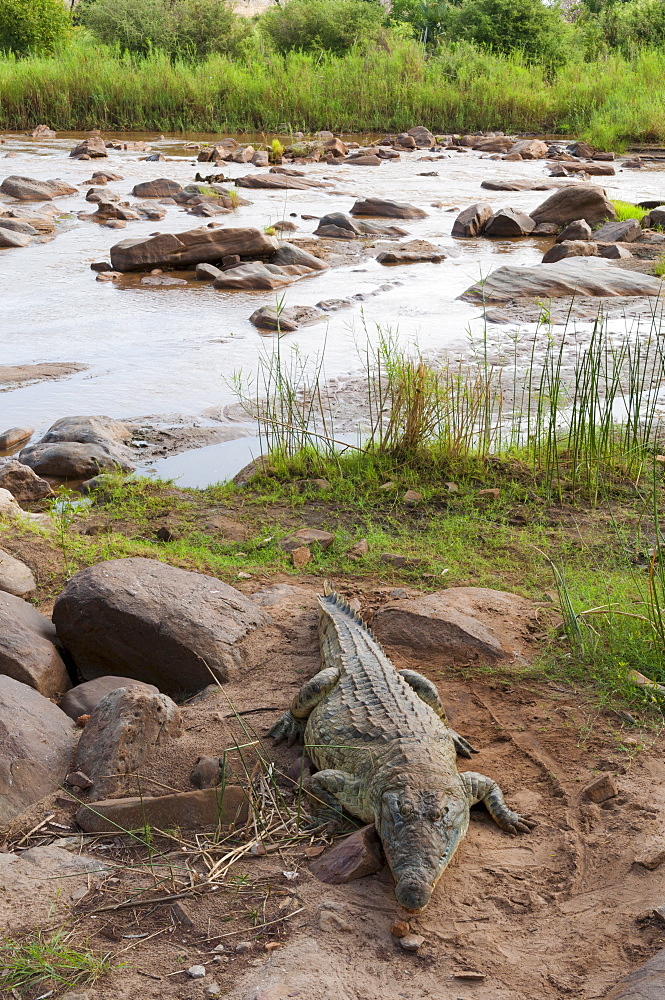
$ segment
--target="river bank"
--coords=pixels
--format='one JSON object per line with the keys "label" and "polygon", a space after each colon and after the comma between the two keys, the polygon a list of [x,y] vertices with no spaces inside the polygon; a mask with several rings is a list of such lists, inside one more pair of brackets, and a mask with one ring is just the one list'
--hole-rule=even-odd
{"label": "river bank", "polygon": [[342,57],[325,54],[253,54],[245,63],[217,55],[194,65],[158,54],[145,58],[120,57],[106,48],[79,41],[55,57],[0,59],[0,129],[28,129],[42,121],[61,131],[100,128],[111,130],[271,132],[328,129],[345,133],[408,129],[416,121],[426,121],[434,131],[451,132],[497,129],[534,133],[555,132],[581,137],[603,148],[624,146],[631,142],[665,142],[665,103],[661,86],[665,71],[665,55],[658,49],[639,51],[631,60],[618,53],[585,61],[578,57],[554,71],[538,65],[526,65],[516,56],[495,55],[466,44],[450,45],[438,55],[429,56],[413,41],[375,48],[370,55],[353,51]]}

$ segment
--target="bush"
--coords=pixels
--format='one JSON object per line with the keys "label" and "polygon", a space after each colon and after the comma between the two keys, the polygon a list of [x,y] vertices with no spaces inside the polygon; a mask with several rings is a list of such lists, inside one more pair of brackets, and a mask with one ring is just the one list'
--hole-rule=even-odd
{"label": "bush", "polygon": [[557,7],[547,6],[539,0],[464,0],[458,8],[451,7],[449,11],[450,19],[448,33],[450,37],[465,38],[504,54],[516,51],[522,52],[527,59],[534,62],[559,63],[564,62],[564,47],[567,31]]}
{"label": "bush", "polygon": [[145,54],[154,49],[161,49],[174,57],[203,58],[212,53],[238,55],[252,30],[249,23],[235,14],[227,0],[120,0],[83,0],[77,9],[76,20],[87,27],[102,41],[134,53]]}
{"label": "bush", "polygon": [[612,26],[616,32],[616,38],[619,43],[646,46],[662,46],[665,42],[665,2],[661,0],[631,0],[627,2],[614,5],[606,11],[604,21],[613,22]]}
{"label": "bush", "polygon": [[313,51],[320,50],[328,51],[341,55],[358,42],[367,42],[377,36],[385,17],[385,10],[377,0],[290,0],[287,4],[269,9],[258,20],[260,27],[272,41],[278,51],[283,53],[293,50]]}
{"label": "bush", "polygon": [[444,33],[449,20],[448,13],[449,9],[447,0],[393,0],[390,10],[390,18],[393,23],[410,25],[413,30],[413,34],[424,44],[431,45]]}
{"label": "bush", "polygon": [[13,53],[19,55],[51,53],[67,40],[71,27],[71,17],[62,0],[0,0],[0,51]]}

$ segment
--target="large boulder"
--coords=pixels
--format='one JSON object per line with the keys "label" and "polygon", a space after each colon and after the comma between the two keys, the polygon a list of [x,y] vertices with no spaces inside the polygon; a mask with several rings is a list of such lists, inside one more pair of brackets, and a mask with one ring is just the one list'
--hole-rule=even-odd
{"label": "large boulder", "polygon": [[345,213],[335,212],[324,215],[320,220],[315,235],[337,238],[351,238],[361,235],[377,235],[400,236],[408,235],[407,231],[395,226],[378,223],[370,223],[359,219],[355,219]]}
{"label": "large boulder", "polygon": [[370,216],[407,219],[421,219],[427,217],[427,212],[410,204],[392,201],[374,197],[357,200],[351,208],[351,215]]}
{"label": "large boulder", "polygon": [[237,178],[235,182],[237,186],[241,187],[257,189],[298,190],[305,190],[315,187],[321,187],[326,186],[321,182],[311,180],[295,172],[290,173],[272,172],[252,174]]}
{"label": "large boulder", "polygon": [[173,694],[198,691],[216,678],[221,681],[238,672],[245,662],[244,639],[258,627],[267,625],[271,619],[250,600],[233,588],[215,578],[142,558],[128,558],[99,563],[76,574],[67,584],[55,603],[53,618],[60,640],[71,653],[83,677],[90,679],[109,674],[125,676],[155,684],[160,690]]}
{"label": "large boulder", "polygon": [[100,445],[69,442],[58,444],[38,443],[23,449],[19,455],[20,462],[32,468],[36,473],[64,479],[87,479],[106,471],[111,472],[119,468],[125,471],[132,471],[133,465]]}
{"label": "large boulder", "polygon": [[476,151],[487,153],[506,153],[510,151],[515,144],[514,140],[504,135],[496,136],[484,137],[475,142],[472,148]]}
{"label": "large boulder", "polygon": [[[74,442],[89,444],[97,444],[110,450],[117,449],[132,439],[133,427],[122,422],[105,416],[71,416],[58,419],[46,432],[39,443]],[[128,453],[120,450],[121,457],[126,457]]]}
{"label": "large boulder", "polygon": [[34,689],[46,698],[51,698],[66,692],[71,685],[68,673],[56,646],[57,638],[54,625],[33,606],[20,598],[0,591],[0,675],[11,678]]}
{"label": "large boulder", "polygon": [[606,1000],[662,1000],[665,995],[665,947],[656,953],[652,958],[631,972],[607,995]]}
{"label": "large boulder", "polygon": [[461,211],[454,222],[452,230],[452,236],[469,238],[479,235],[488,221],[493,216],[493,210],[490,204],[481,202],[482,203],[476,203]]}
{"label": "large boulder", "polygon": [[257,228],[213,229],[204,227],[175,234],[161,234],[149,237],[125,239],[111,248],[110,255],[113,269],[122,272],[149,270],[160,267],[175,268],[188,268],[200,263],[215,263],[221,261],[223,257],[235,255],[252,258],[268,258],[279,248],[278,242]]}
{"label": "large boulder", "polygon": [[108,156],[107,148],[103,139],[99,136],[93,136],[80,142],[73,148],[69,154],[71,158],[84,159],[103,158]]}
{"label": "large boulder", "polygon": [[543,264],[527,267],[509,265],[498,268],[486,278],[468,288],[459,298],[474,303],[502,303],[521,298],[529,299],[540,298],[572,297],[578,295],[604,297],[627,296],[657,296],[661,294],[661,280],[643,274],[614,267],[595,257],[573,257],[553,264]]}
{"label": "large boulder", "polygon": [[536,225],[531,217],[520,211],[510,208],[500,210],[492,215],[483,228],[483,235],[494,237],[516,237],[528,235],[532,232]]}
{"label": "large boulder", "polygon": [[0,185],[0,192],[22,201],[49,201],[57,197],[78,194],[78,190],[65,182],[58,180],[41,181],[31,178],[14,175],[9,175]]}
{"label": "large boulder", "polygon": [[36,583],[33,573],[27,565],[4,550],[0,549],[0,591],[21,598],[26,598],[36,591]]}
{"label": "large boulder", "polygon": [[592,228],[602,222],[616,219],[615,209],[602,188],[592,184],[577,184],[557,190],[539,206],[529,214],[536,223],[549,222],[562,226],[583,218]]}
{"label": "large boulder", "polygon": [[446,663],[494,662],[499,660],[524,657],[529,651],[531,629],[537,619],[537,611],[532,602],[517,595],[481,588],[464,587],[449,589],[411,599],[394,601],[378,609],[372,620],[372,628],[378,639],[387,647],[399,647],[401,657],[419,661],[424,657],[428,663]]}
{"label": "large boulder", "polygon": [[[105,696],[121,687],[130,689],[139,688],[151,693],[158,693],[158,689],[153,685],[124,677],[107,675],[80,684],[70,689],[59,702],[59,707],[74,721],[85,715],[90,715],[99,703]],[[52,625],[53,631],[55,637],[55,629]]]}
{"label": "large boulder", "polygon": [[591,240],[592,234],[592,230],[588,223],[583,218],[570,223],[560,232],[556,238],[555,243],[561,243],[565,241],[574,241]]}
{"label": "large boulder", "polygon": [[11,461],[0,468],[0,487],[7,490],[19,501],[35,501],[54,496],[54,492],[48,482],[37,475],[29,466],[17,461]]}
{"label": "large boulder", "polygon": [[136,775],[141,766],[149,761],[159,749],[181,735],[182,727],[180,712],[177,706],[168,696],[138,687],[120,687],[105,695],[94,709],[85,726],[77,748],[76,769],[84,774],[93,783],[90,793],[90,801],[142,791],[136,788]]}
{"label": "large boulder", "polygon": [[95,801],[94,806],[83,806],[76,812],[76,821],[81,828],[90,832],[116,833],[119,827],[126,830],[143,830],[147,824],[161,830],[176,829],[193,829],[199,832],[212,831],[219,827],[235,826],[241,828],[245,826],[249,813],[249,803],[243,788],[227,784],[224,788],[217,787],[150,797],[139,796]]}
{"label": "large boulder", "polygon": [[76,736],[76,728],[70,719],[54,704],[31,687],[8,676],[0,676],[0,826],[4,826],[31,805],[60,786],[68,772]]}

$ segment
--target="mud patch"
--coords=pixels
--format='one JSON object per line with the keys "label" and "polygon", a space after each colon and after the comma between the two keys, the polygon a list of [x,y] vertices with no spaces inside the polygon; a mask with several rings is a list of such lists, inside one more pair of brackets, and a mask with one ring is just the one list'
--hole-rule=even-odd
{"label": "mud patch", "polygon": [[16,365],[0,365],[0,391],[7,391],[28,384],[45,381],[65,378],[78,372],[88,370],[89,366],[84,364],[55,362],[47,363]]}

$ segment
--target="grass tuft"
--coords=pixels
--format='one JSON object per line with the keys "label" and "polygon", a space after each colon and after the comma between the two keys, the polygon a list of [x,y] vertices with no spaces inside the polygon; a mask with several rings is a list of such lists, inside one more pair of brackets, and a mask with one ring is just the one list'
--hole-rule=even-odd
{"label": "grass tuft", "polygon": [[110,971],[114,964],[110,954],[99,955],[87,949],[73,948],[68,944],[70,933],[61,929],[49,935],[40,931],[19,941],[5,939],[0,945],[0,996],[24,996],[36,987],[58,991],[90,985]]}
{"label": "grass tuft", "polygon": [[618,221],[625,221],[631,219],[635,219],[640,222],[647,213],[646,210],[637,205],[618,200],[613,200],[612,204],[616,212]]}

